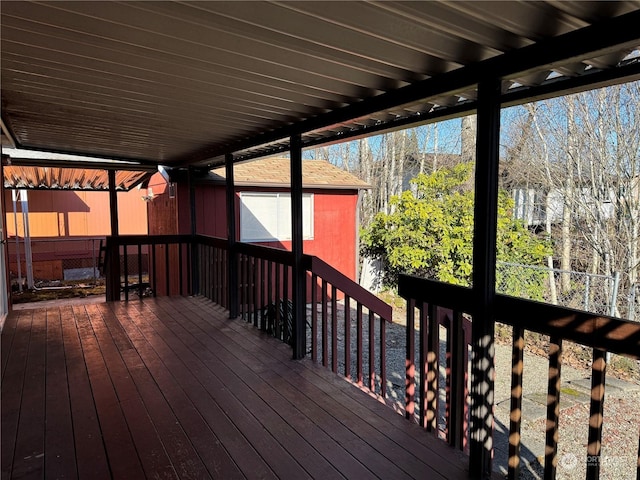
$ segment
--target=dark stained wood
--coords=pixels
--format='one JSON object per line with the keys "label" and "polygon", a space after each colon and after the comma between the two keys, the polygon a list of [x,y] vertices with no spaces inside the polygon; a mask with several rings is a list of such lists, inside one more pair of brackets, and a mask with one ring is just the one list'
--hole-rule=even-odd
{"label": "dark stained wood", "polygon": [[345,370],[344,375],[346,379],[351,379],[351,300],[349,296],[345,294],[344,303],[344,343],[345,347],[344,350]]}
{"label": "dark stained wood", "polygon": [[522,394],[524,362],[524,329],[513,326],[512,343],[512,364],[511,387],[510,410],[509,448],[508,471],[508,478],[514,480],[520,478],[520,471],[521,461],[520,457],[521,437],[522,401]]}
{"label": "dark stained wood", "polygon": [[338,322],[337,318],[338,314],[337,309],[337,288],[332,285],[331,288],[331,337],[332,335],[331,344],[332,372],[337,373],[338,371]]}
{"label": "dark stained wood", "polygon": [[428,349],[426,357],[427,367],[426,365],[427,376],[425,381],[427,385],[428,392],[426,397],[427,401],[426,428],[436,436],[438,435],[438,405],[439,397],[438,393],[439,373],[439,353],[440,349],[439,332],[439,324],[437,320],[437,305],[433,303],[428,303]]}
{"label": "dark stained wood", "polygon": [[[443,455],[438,466],[440,474],[447,476],[446,472],[454,472],[448,468],[454,463],[454,469],[461,469],[466,462],[462,456],[441,442],[435,441],[430,435],[426,435],[415,425],[411,425],[399,415],[388,415],[388,408],[378,400],[369,404],[370,395],[353,387],[348,383],[324,369],[308,369],[304,362],[294,363],[286,363],[277,359],[281,365],[279,372],[295,386],[302,385],[306,388],[309,381],[316,387],[309,398],[321,402],[324,396],[338,403],[338,409],[332,410],[332,415],[346,425],[355,428],[356,424],[369,432],[358,437],[372,445],[377,444],[378,451],[389,458],[400,454],[397,448],[401,447],[407,452],[417,452],[414,448],[415,444],[434,448]],[[261,342],[253,344],[260,349],[256,354],[262,360],[268,355],[274,355],[273,349]],[[395,443],[379,445],[378,441],[385,438],[394,439]],[[422,454],[417,454],[419,458],[432,458],[432,453],[422,451]],[[244,338],[249,342],[260,341],[251,335]],[[422,472],[423,478],[430,478],[430,470]],[[379,474],[380,478],[396,478],[396,477]],[[249,343],[243,343],[244,350],[250,349]],[[363,420],[368,426],[358,425]],[[239,329],[234,323],[230,328]],[[403,468],[409,468],[406,464]]]}
{"label": "dark stained wood", "polygon": [[245,322],[228,320],[228,312],[202,297],[162,297],[82,306],[56,307],[10,314],[3,333],[2,430],[2,478],[16,478],[213,478],[230,479],[255,478],[351,478],[355,479],[418,478],[467,478],[464,457],[407,421],[367,393],[307,359],[292,361],[290,347]]}
{"label": "dark stained wood", "polygon": [[77,478],[76,459],[73,437],[73,425],[71,413],[67,372],[63,342],[62,316],[59,310],[53,310],[47,313],[46,365],[47,373],[45,377],[46,386],[45,413],[46,417],[45,440],[45,478]]}
{"label": "dark stained wood", "polygon": [[587,479],[592,480],[600,478],[600,466],[602,435],[605,391],[606,367],[606,352],[595,348],[593,351],[591,395],[589,429],[587,455]]}
{"label": "dark stained wood", "polygon": [[110,470],[97,412],[85,363],[79,335],[72,309],[64,306],[60,311],[62,323],[65,357],[67,365],[67,372],[70,404],[74,433],[74,442],[77,465],[78,479],[106,479],[111,478]]}
{"label": "dark stained wood", "polygon": [[558,424],[559,420],[559,408],[561,385],[562,340],[551,336],[549,344],[549,367],[547,411],[545,452],[544,477],[545,480],[553,480],[556,478],[557,460]]}
{"label": "dark stained wood", "polygon": [[[31,334],[32,312],[24,311],[19,314],[10,315],[5,322],[5,327],[9,332],[15,330],[8,355],[3,366],[4,375],[2,380],[1,413],[2,429],[1,427],[2,443],[1,454],[2,478],[7,478],[12,474],[14,453],[15,452],[22,393],[24,385],[24,377],[29,349],[29,343]],[[3,328],[2,341],[3,351],[8,342],[5,342]]]}
{"label": "dark stained wood", "polygon": [[415,374],[416,370],[415,365],[415,309],[416,307],[414,299],[410,299],[407,303],[406,330],[406,351],[405,368],[406,372],[405,379],[405,417],[413,422],[415,410],[415,385],[416,387]]}
{"label": "dark stained wood", "polygon": [[44,447],[45,425],[44,421],[45,401],[45,378],[44,374],[46,353],[46,311],[40,310],[33,313],[27,358],[25,368],[19,419],[17,428],[18,434],[16,439],[12,473],[17,478],[42,478],[44,469]]}

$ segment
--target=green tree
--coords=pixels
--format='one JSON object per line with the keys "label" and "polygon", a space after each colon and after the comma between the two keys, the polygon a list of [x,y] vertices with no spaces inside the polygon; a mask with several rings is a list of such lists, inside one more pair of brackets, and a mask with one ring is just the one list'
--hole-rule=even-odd
{"label": "green tree", "polygon": [[[391,214],[379,213],[362,233],[362,254],[382,260],[384,267],[384,283],[388,286],[396,285],[398,274],[407,273],[469,287],[471,283],[474,194],[471,185],[472,163],[462,163],[451,168],[437,170],[430,175],[420,174],[411,181],[413,188],[391,198]],[[499,193],[498,224],[498,244],[497,257],[499,261],[530,265],[542,265],[550,250],[549,242],[528,231],[522,222],[512,217],[513,202],[505,191]],[[538,299],[543,298],[545,277],[543,271],[532,269],[526,270],[509,268],[498,270],[499,285],[508,285],[504,293]]]}

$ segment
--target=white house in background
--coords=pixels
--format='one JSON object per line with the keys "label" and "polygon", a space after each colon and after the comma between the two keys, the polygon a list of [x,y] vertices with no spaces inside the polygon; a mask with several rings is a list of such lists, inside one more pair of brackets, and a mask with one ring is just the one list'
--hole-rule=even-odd
{"label": "white house in background", "polygon": [[[558,224],[562,222],[565,199],[565,195],[563,189],[555,188],[547,191],[541,187],[520,186],[511,188],[511,195],[514,201],[514,216],[523,221],[527,227],[544,226],[548,219],[551,224]],[[612,218],[614,211],[614,205],[616,198],[614,191],[610,190],[604,200],[595,199],[590,188],[576,188],[576,214],[580,217],[585,219],[595,217],[605,220]]]}

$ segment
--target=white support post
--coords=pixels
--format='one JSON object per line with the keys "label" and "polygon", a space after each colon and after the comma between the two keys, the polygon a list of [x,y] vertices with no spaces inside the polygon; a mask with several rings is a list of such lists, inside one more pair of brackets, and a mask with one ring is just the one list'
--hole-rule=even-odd
{"label": "white support post", "polygon": [[19,292],[22,293],[22,272],[20,254],[19,240],[18,229],[17,202],[18,190],[12,190],[12,199],[14,218],[15,232],[16,254],[17,265],[18,279],[18,284]]}
{"label": "white support post", "polygon": [[33,266],[31,242],[28,215],[29,211],[28,204],[28,197],[27,190],[20,190],[21,206],[23,218],[23,224],[25,248],[26,273],[27,277],[27,285],[30,290],[34,287]]}

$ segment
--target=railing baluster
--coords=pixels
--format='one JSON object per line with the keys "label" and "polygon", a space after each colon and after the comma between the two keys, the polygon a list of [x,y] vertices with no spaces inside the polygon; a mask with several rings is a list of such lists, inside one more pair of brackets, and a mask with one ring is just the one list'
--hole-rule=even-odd
{"label": "railing baluster", "polygon": [[512,363],[510,413],[509,446],[508,471],[508,478],[514,480],[519,478],[520,474],[520,457],[521,435],[523,370],[524,334],[524,329],[519,327],[513,327],[512,340]]}
{"label": "railing baluster", "polygon": [[318,328],[317,321],[318,323],[317,306],[317,284],[318,278],[316,274],[312,274],[311,279],[311,333],[312,361],[317,364],[318,360],[318,341],[317,343]]}
{"label": "railing baluster", "polygon": [[[230,287],[230,281],[229,270],[228,266],[231,261],[231,256],[228,251],[224,250],[222,253],[223,261],[223,269],[221,273],[223,280],[223,297],[224,302],[223,306],[228,309],[232,308],[231,307],[230,302],[230,295],[229,291]],[[232,288],[236,288],[235,286]]]}
{"label": "railing baluster", "polygon": [[128,247],[126,244],[123,246],[123,250],[124,256],[123,254],[124,262],[124,284],[125,300],[128,301],[129,299],[129,295],[128,262]]}
{"label": "railing baluster", "polygon": [[407,302],[406,323],[406,351],[405,368],[406,372],[405,385],[405,417],[413,422],[415,411],[415,335],[415,300],[410,298]]}
{"label": "railing baluster", "polygon": [[549,368],[548,391],[545,456],[544,475],[544,480],[555,480],[556,476],[559,409],[561,380],[562,340],[557,338],[550,338],[549,353]]}
{"label": "railing baluster", "polygon": [[248,258],[245,254],[240,255],[241,269],[241,277],[240,281],[241,287],[241,318],[247,322],[247,295],[248,297],[247,285],[248,281],[247,280],[248,272],[247,274],[248,262]]}
{"label": "railing baluster", "polygon": [[451,324],[451,337],[452,341],[451,350],[451,407],[451,414],[449,427],[450,439],[450,444],[457,448],[462,449],[464,442],[464,422],[465,404],[466,400],[465,395],[465,359],[466,348],[462,323],[463,317],[461,312],[454,311]]}
{"label": "railing baluster", "polygon": [[445,370],[446,374],[445,379],[445,429],[447,441],[451,444],[452,436],[455,433],[452,433],[452,372],[453,374],[452,365],[453,361],[452,356],[452,345],[453,341],[452,336],[451,319],[449,314],[445,315],[446,341],[446,346],[445,350],[446,366]]}
{"label": "railing baluster", "polygon": [[351,327],[350,323],[351,319],[350,302],[351,301],[349,296],[345,294],[344,303],[344,324],[345,328],[344,330],[345,358],[345,378],[350,379],[351,377]]}
{"label": "railing baluster", "polygon": [[217,303],[220,303],[222,299],[221,292],[222,284],[221,286],[220,277],[221,264],[220,260],[221,254],[221,250],[214,247],[210,249],[211,260],[210,267],[208,268],[210,277],[212,278],[211,295],[212,300]]}
{"label": "railing baluster", "polygon": [[138,292],[139,298],[142,298],[143,294],[142,281],[142,244],[138,243],[137,247],[138,259]]}
{"label": "railing baluster", "polygon": [[419,351],[418,351],[420,375],[419,412],[419,422],[422,427],[426,429],[427,417],[427,393],[428,389],[427,385],[428,369],[427,357],[428,343],[428,328],[427,305],[421,302],[418,307],[419,315]]}
{"label": "railing baluster", "polygon": [[589,429],[587,455],[587,480],[597,480],[600,475],[600,464],[604,401],[605,395],[606,365],[606,352],[600,349],[593,349],[592,377],[591,394]]}
{"label": "railing baluster", "polygon": [[259,328],[263,331],[266,329],[264,309],[268,304],[268,294],[267,290],[268,280],[268,271],[267,269],[268,265],[268,261],[264,258],[261,263],[261,292],[260,296],[261,300],[260,307],[260,324]]}
{"label": "railing baluster", "polygon": [[202,245],[199,257],[200,261],[199,268],[199,276],[200,290],[201,294],[210,299],[211,298],[209,294],[207,278],[209,267],[209,262],[208,258],[210,247],[206,245]]}
{"label": "railing baluster", "polygon": [[337,316],[337,291],[336,287],[332,285],[331,290],[331,321],[332,349],[332,371],[337,374],[338,356],[338,339]]}
{"label": "railing baluster", "polygon": [[[244,291],[243,285],[244,273],[244,254],[237,254],[238,262],[238,287],[238,311],[241,319],[243,319],[244,309],[244,303],[243,299]],[[230,285],[231,289],[235,286]]]}
{"label": "railing baluster", "polygon": [[215,303],[222,303],[224,300],[222,277],[224,268],[224,263],[222,260],[224,253],[218,248],[213,247],[209,248],[211,259],[211,270],[209,275],[212,280],[211,289],[211,297]]}
{"label": "railing baluster", "polygon": [[356,321],[357,319],[357,384],[361,387],[363,384],[363,329],[362,308],[362,304],[359,302],[357,302]]}
{"label": "railing baluster", "polygon": [[321,287],[322,305],[322,310],[321,314],[322,320],[322,365],[327,368],[328,364],[328,330],[327,307],[327,282],[323,278]]}
{"label": "railing baluster", "polygon": [[260,276],[260,259],[253,257],[253,319],[253,323],[256,328],[259,326],[259,316],[260,294],[261,289],[259,280]]}
{"label": "railing baluster", "polygon": [[275,289],[276,289],[274,302],[275,306],[275,319],[274,332],[277,339],[282,339],[281,334],[281,309],[280,305],[281,279],[281,264],[276,262],[275,267],[276,271],[275,284],[276,282]]}
{"label": "railing baluster", "polygon": [[153,270],[152,283],[153,297],[157,297],[157,274],[156,251],[156,245],[155,243],[151,245],[152,247],[152,272]]}
{"label": "railing baluster", "polygon": [[216,291],[223,305],[229,306],[228,302],[229,298],[228,286],[229,284],[228,271],[227,267],[229,260],[229,253],[225,250],[216,247],[218,262],[218,271],[215,278],[216,282]]}
{"label": "railing baluster", "polygon": [[194,263],[193,257],[194,253],[193,248],[193,242],[189,241],[186,245],[187,261],[187,295],[195,295],[194,289],[193,282],[192,274],[193,276],[193,261]]}
{"label": "railing baluster", "polygon": [[369,389],[373,392],[375,392],[375,314],[368,308],[369,328]]}
{"label": "railing baluster", "polygon": [[379,325],[380,345],[379,349],[380,373],[380,385],[381,391],[380,393],[383,398],[386,398],[386,351],[386,320],[379,315]]}
{"label": "railing baluster", "polygon": [[247,294],[248,300],[247,313],[248,315],[247,322],[257,324],[254,314],[255,314],[255,271],[254,256],[247,256],[247,267],[248,271],[247,280]]}
{"label": "railing baluster", "polygon": [[183,288],[183,250],[182,243],[177,243],[178,255],[178,263],[179,285],[179,295],[184,295]]}
{"label": "railing baluster", "polygon": [[283,327],[282,340],[287,341],[291,338],[292,334],[292,325],[289,324],[289,295],[288,297],[289,289],[289,279],[290,271],[289,266],[283,264],[283,304],[282,302],[283,316],[282,325]]}
{"label": "railing baluster", "polygon": [[427,370],[427,403],[426,428],[437,436],[438,434],[438,409],[439,397],[438,392],[439,386],[439,352],[440,348],[439,333],[439,323],[437,317],[437,306],[434,304],[429,304],[428,309],[428,331]]}
{"label": "railing baluster", "polygon": [[171,294],[170,289],[170,271],[169,264],[170,260],[169,251],[169,244],[165,242],[165,282],[166,290],[165,295],[169,296]]}
{"label": "railing baluster", "polygon": [[273,299],[272,295],[273,289],[273,262],[268,260],[268,266],[267,289],[267,303],[266,301],[267,312],[266,310],[267,317],[265,320],[265,326],[262,328],[266,331],[272,330],[271,331],[273,334],[272,328],[273,326],[269,323],[273,320],[269,316],[269,312],[268,310],[272,304]]}
{"label": "railing baluster", "polygon": [[225,305],[228,300],[225,295],[223,282],[221,283],[222,276],[224,273],[220,269],[225,268],[226,264],[221,263],[221,258],[224,254],[223,250],[212,246],[208,246],[207,251],[205,269],[205,274],[207,279],[207,284],[206,293],[207,297],[218,303],[223,301]]}

